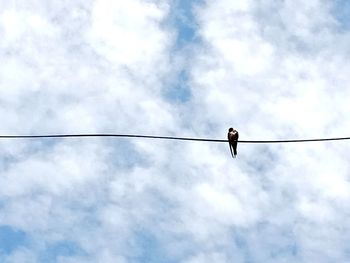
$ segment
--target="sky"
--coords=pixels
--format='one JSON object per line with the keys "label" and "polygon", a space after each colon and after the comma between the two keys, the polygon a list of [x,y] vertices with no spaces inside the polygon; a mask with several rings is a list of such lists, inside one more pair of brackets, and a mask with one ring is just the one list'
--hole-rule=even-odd
{"label": "sky", "polygon": [[[75,0],[0,0],[0,134],[118,133],[226,139],[228,127],[236,127],[242,140],[269,140],[337,137],[349,136],[350,60],[350,3],[345,0],[234,0]],[[0,140],[0,263],[81,263],[174,262],[189,263],[336,262],[350,262],[350,167],[347,156],[350,146],[348,141],[290,144],[238,144],[238,157],[232,160],[227,143],[192,142],[117,138],[73,138],[75,139]]]}

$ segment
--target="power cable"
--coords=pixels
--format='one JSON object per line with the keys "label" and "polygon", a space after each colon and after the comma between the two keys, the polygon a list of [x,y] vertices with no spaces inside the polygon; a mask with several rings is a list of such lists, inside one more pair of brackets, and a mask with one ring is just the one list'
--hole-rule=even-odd
{"label": "power cable", "polygon": [[[223,142],[227,143],[229,141],[227,140],[218,139],[198,138],[181,137],[165,136],[139,135],[125,134],[102,134],[99,133],[95,134],[58,134],[36,135],[0,135],[0,139],[28,139],[51,138],[65,138],[88,137],[113,137],[136,138],[159,139],[168,140],[174,140],[191,141],[214,142]],[[328,138],[306,139],[302,139],[280,140],[238,140],[238,143],[264,144],[271,143],[288,143],[311,142],[334,141],[346,140],[350,140],[350,137],[337,137],[335,138]]]}

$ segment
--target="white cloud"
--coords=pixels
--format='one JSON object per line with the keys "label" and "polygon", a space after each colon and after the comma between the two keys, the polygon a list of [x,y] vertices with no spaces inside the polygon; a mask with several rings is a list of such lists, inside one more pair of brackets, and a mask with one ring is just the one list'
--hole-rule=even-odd
{"label": "white cloud", "polygon": [[161,6],[151,2],[142,2],[134,0],[125,2],[121,1],[116,1],[110,4],[110,1],[101,0],[95,2],[92,13],[92,22],[91,32],[88,33],[88,37],[91,38],[91,42],[98,52],[114,65],[123,65],[135,71],[134,74],[144,77],[153,78],[149,72],[152,67],[160,67],[157,69],[162,70],[160,66],[166,63],[164,54],[165,50],[169,44],[170,34],[160,31],[160,24],[167,14],[168,8],[166,2]]}
{"label": "white cloud", "polygon": [[[338,48],[344,37],[338,34],[333,18],[330,13],[330,3],[325,1],[312,1],[305,4],[293,1],[261,3],[247,1],[244,9],[237,9],[234,3],[225,0],[214,2],[208,1],[204,7],[197,12],[199,18],[203,45],[197,53],[192,75],[194,99],[197,104],[194,126],[210,123],[209,134],[219,136],[222,131],[233,125],[240,131],[241,139],[277,139],[326,137],[346,135],[346,114],[348,110],[348,103],[339,99],[347,96],[348,90],[343,81],[345,76],[341,68],[346,68],[348,63],[342,59],[344,49]],[[348,194],[350,187],[348,180],[349,169],[345,155],[339,153],[339,149],[345,149],[346,141],[337,143],[264,146],[254,145],[239,145],[239,158],[234,162],[235,172],[230,169],[231,163],[224,163],[228,170],[221,173],[227,176],[226,183],[242,176],[246,178],[241,184],[241,189],[247,189],[249,180],[257,185],[248,195],[238,197],[238,202],[243,203],[245,208],[252,208],[256,215],[250,226],[264,222],[272,227],[283,226],[286,230],[296,225],[307,227],[309,232],[297,232],[292,240],[297,244],[297,254],[293,256],[293,248],[285,248],[283,260],[292,262],[295,257],[301,256],[301,260],[310,261],[311,244],[297,241],[306,239],[312,242],[317,229],[329,227],[329,222],[340,220],[343,225],[347,225],[343,202],[349,198]],[[274,262],[274,257],[259,255],[259,249],[249,242],[246,245],[257,256],[253,262]],[[330,254],[327,259],[346,261],[346,247],[339,245],[335,254]],[[341,230],[324,233],[337,242],[343,239]],[[328,242],[320,242],[315,251],[327,250]],[[272,239],[280,240],[284,238],[278,233],[273,233]],[[247,200],[247,196],[254,196],[256,200],[264,200],[261,204],[251,199]],[[264,236],[256,232],[258,241],[264,242]],[[236,219],[247,212],[242,210],[236,213]],[[218,209],[214,216],[221,218],[223,214]],[[273,251],[277,247],[266,246],[267,251]],[[228,188],[228,194],[238,194],[232,189]],[[235,227],[235,219],[230,219],[231,227]],[[211,159],[210,152],[201,158]],[[233,209],[227,206],[224,212],[228,213]],[[221,166],[212,163],[215,171]],[[215,184],[211,184],[211,191],[215,190]],[[317,223],[314,227],[309,221]],[[339,72],[331,68],[340,68]],[[235,201],[229,202],[234,207]],[[224,195],[226,191],[219,191]]]}
{"label": "white cloud", "polygon": [[[165,73],[169,71],[167,50],[172,37],[160,26],[167,12],[167,5],[140,1],[110,4],[106,1],[65,3],[54,3],[48,4],[37,0],[32,7],[20,2],[15,6],[5,6],[1,15],[1,30],[4,36],[1,42],[1,89],[0,109],[2,121],[1,133],[14,134],[39,133],[90,132],[160,133],[174,129],[174,113],[160,95],[161,84]],[[113,191],[108,184],[123,175],[120,170],[128,170],[126,178],[131,175],[130,167],[114,167],[113,163],[123,157],[123,150],[129,148],[141,153],[155,155],[159,146],[149,147],[142,146],[143,142],[127,143],[122,147],[115,143],[111,145],[112,140],[73,140],[27,141],[1,141],[2,166],[0,179],[4,188],[1,192],[1,223],[24,230],[33,242],[29,245],[36,263],[51,243],[63,240],[73,240],[87,255],[76,255],[76,262],[110,262],[132,255],[123,245],[130,238],[136,225],[128,224],[128,204],[138,206],[134,202],[124,204],[119,209],[126,214],[118,226],[115,217],[106,219],[117,212],[119,206],[114,206]],[[19,252],[7,257],[9,262],[20,262]],[[133,194],[126,187],[125,194]],[[119,229],[126,229],[123,235]],[[112,245],[109,240],[117,240]],[[132,163],[136,167],[140,164]]]}
{"label": "white cloud", "polygon": [[[109,132],[226,138],[227,127],[234,126],[239,130],[241,139],[273,139],[346,135],[349,126],[345,121],[349,112],[348,95],[347,33],[339,34],[330,11],[330,2],[322,1],[299,2],[291,1],[208,1],[195,9],[201,41],[175,53],[180,58],[173,58],[174,32],[166,23],[173,2],[147,1],[75,1],[46,2],[37,0],[30,3],[18,2],[16,6],[1,4],[0,23],[1,40],[0,95],[1,134],[20,133],[48,133]],[[23,230],[30,238],[30,244],[5,257],[8,262],[22,262],[27,255],[27,262],[38,262],[42,254],[56,242],[69,240],[82,250],[74,255],[57,255],[58,262],[124,262],[137,261],[152,255],[181,262],[245,262],[312,262],[346,262],[346,245],[349,240],[343,235],[348,231],[349,187],[346,142],[278,145],[238,145],[238,159],[232,161],[227,144],[146,140],[108,139],[69,139],[40,141],[1,141],[0,194],[0,224]],[[180,105],[168,102],[163,93],[179,67],[178,63],[186,63],[192,95],[190,100]]]}

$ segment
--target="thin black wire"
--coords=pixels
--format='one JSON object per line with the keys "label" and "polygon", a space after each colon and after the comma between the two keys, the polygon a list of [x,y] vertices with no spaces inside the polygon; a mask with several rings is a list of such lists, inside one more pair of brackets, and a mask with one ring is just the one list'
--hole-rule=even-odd
{"label": "thin black wire", "polygon": [[[227,140],[218,139],[198,138],[181,137],[163,136],[140,135],[122,134],[50,134],[46,135],[0,135],[0,139],[27,139],[50,138],[64,138],[87,137],[113,137],[136,138],[159,139],[170,140],[194,141],[211,142],[223,142],[227,143],[229,141]],[[238,140],[239,143],[265,144],[270,143],[289,143],[310,142],[333,141],[346,140],[350,140],[350,137],[338,137],[334,138],[328,138],[306,139],[279,140]]]}

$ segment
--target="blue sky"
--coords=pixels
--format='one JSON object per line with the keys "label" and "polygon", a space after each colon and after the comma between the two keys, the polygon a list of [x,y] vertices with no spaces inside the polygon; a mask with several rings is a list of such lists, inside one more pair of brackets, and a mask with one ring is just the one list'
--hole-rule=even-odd
{"label": "blue sky", "polygon": [[349,30],[350,24],[348,20],[348,18],[350,14],[350,4],[348,1],[340,0],[336,0],[338,1],[334,1],[334,5],[333,14],[334,16],[340,24],[340,29],[345,30],[345,31]]}
{"label": "blue sky", "polygon": [[[236,127],[242,140],[307,138],[347,136],[350,126],[347,120],[350,113],[349,64],[349,4],[345,1],[315,0],[311,1],[193,0],[148,0],[112,1],[105,0],[51,1],[38,0],[34,1],[9,1],[0,3],[0,134],[81,133],[106,132],[216,138],[225,139],[228,127]],[[5,263],[64,262],[70,263],[91,262],[180,262],[187,263],[226,262],[249,263],[272,262],[349,262],[350,171],[347,142],[276,145],[238,145],[238,159],[232,160],[227,144],[129,139],[85,139],[0,141],[0,261]]]}

